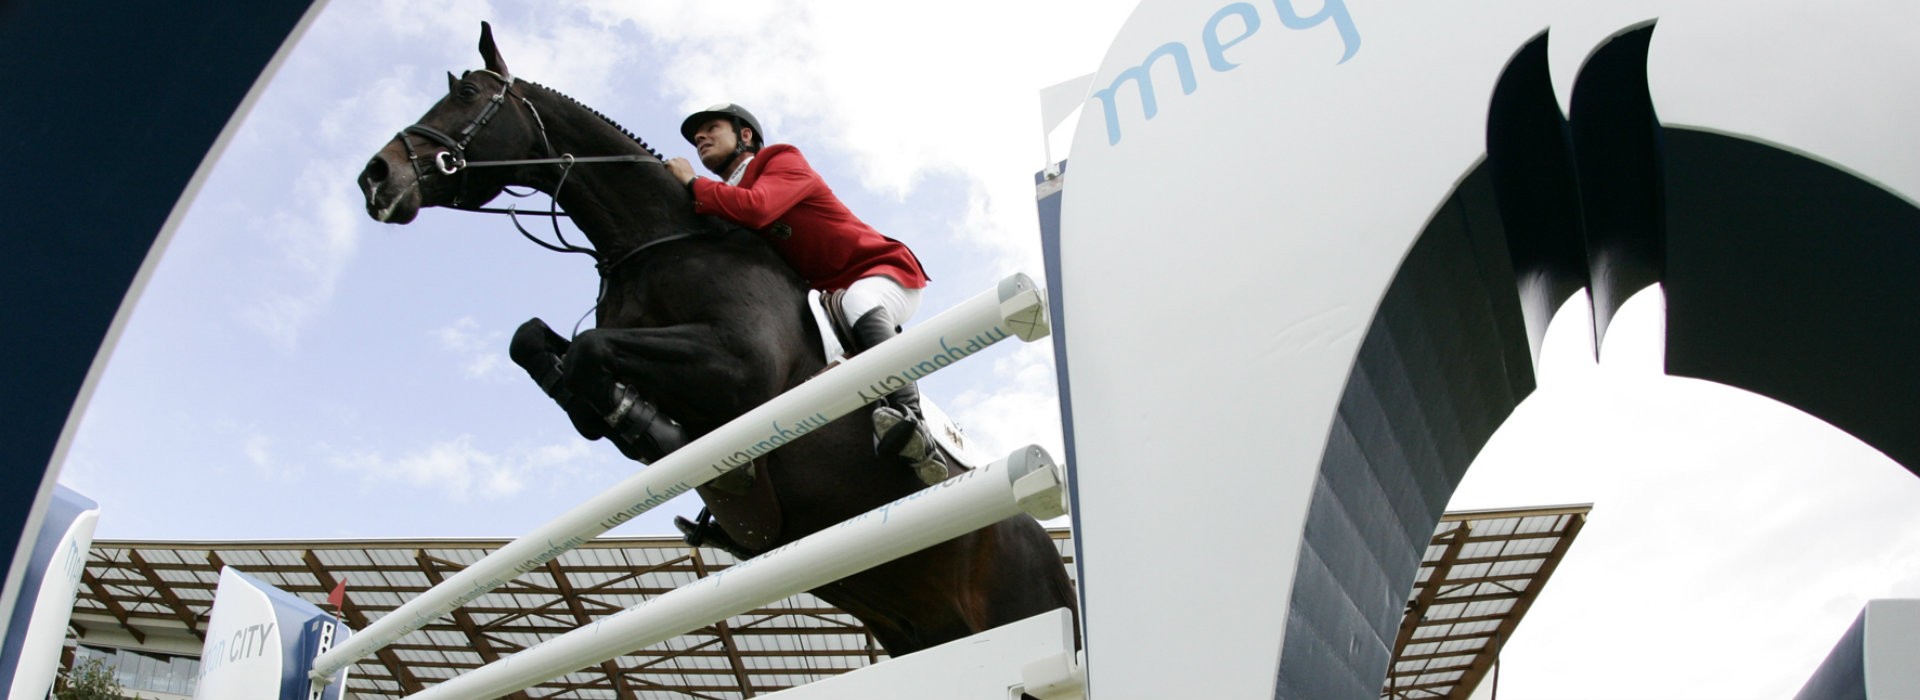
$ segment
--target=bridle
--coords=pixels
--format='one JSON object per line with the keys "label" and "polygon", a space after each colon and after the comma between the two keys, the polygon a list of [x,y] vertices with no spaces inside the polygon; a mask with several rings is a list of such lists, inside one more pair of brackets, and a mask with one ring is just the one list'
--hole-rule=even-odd
{"label": "bridle", "polygon": [[[511,91],[511,87],[515,79],[484,69],[480,71],[494,76],[501,81],[500,90],[493,95],[483,107],[458,133],[457,138],[432,127],[417,122],[402,129],[396,136],[406,150],[409,162],[413,168],[417,177],[424,177],[426,173],[419,153],[415,151],[407,134],[416,135],[439,144],[446,149],[435,154],[432,162],[442,175],[452,176],[469,165],[465,156],[465,149],[475,134],[490,121],[504,103]],[[531,107],[531,103],[521,96],[521,101]],[[541,129],[544,142],[545,132],[543,124]],[[546,147],[551,154],[550,144]]]}
{"label": "bridle", "polygon": [[[424,178],[427,174],[425,160],[415,149],[409,135],[417,136],[440,145],[445,149],[434,153],[430,165],[442,175],[463,177],[450,207],[470,211],[507,214],[524,237],[549,250],[590,254],[599,259],[598,251],[568,243],[558,228],[557,219],[567,215],[557,211],[557,199],[574,165],[586,163],[632,163],[664,166],[660,160],[639,154],[579,157],[572,154],[556,153],[548,137],[544,121],[535,105],[524,96],[513,94],[512,86],[520,79],[482,68],[473,71],[493,76],[501,82],[500,88],[467,123],[452,136],[423,123],[416,123],[402,129],[395,137],[402,144],[417,178]],[[491,208],[464,206],[459,199],[465,188],[465,172],[468,168],[529,166],[527,165],[557,165],[561,167],[561,175],[555,187],[553,209],[546,215],[554,220],[554,230],[560,244],[556,245],[535,237],[519,223],[517,208]],[[475,135],[495,116],[509,97],[519,100],[533,116],[547,158],[483,161],[468,161],[465,150]],[[612,260],[601,259],[598,265],[604,274],[636,256],[641,251],[656,245],[689,237],[694,234],[682,233],[649,241]],[[513,196],[528,196],[508,190]]]}
{"label": "bridle", "polygon": [[[427,175],[425,160],[414,148],[409,134],[441,145],[444,149],[433,154],[430,165],[442,175],[462,177],[450,207],[469,211],[506,214],[523,236],[544,248],[557,252],[581,253],[594,256],[602,281],[599,297],[604,298],[608,275],[653,247],[699,235],[695,230],[655,238],[611,259],[601,256],[597,250],[572,244],[564,239],[557,220],[568,215],[557,210],[558,197],[574,165],[585,163],[632,163],[665,166],[659,159],[636,154],[626,155],[577,157],[569,153],[556,153],[548,137],[546,128],[538,110],[526,96],[513,94],[512,87],[518,78],[483,69],[472,70],[492,76],[500,81],[501,87],[468,123],[452,135],[418,122],[402,129],[395,137],[402,144],[418,181]],[[519,222],[517,208],[464,207],[459,198],[466,190],[465,174],[469,168],[525,166],[529,165],[559,165],[562,171],[552,194],[549,213],[558,245],[544,241],[531,233]],[[468,161],[465,150],[473,138],[498,112],[510,96],[520,101],[532,115],[547,158],[484,161]],[[505,190],[510,196],[523,197],[531,195]]]}

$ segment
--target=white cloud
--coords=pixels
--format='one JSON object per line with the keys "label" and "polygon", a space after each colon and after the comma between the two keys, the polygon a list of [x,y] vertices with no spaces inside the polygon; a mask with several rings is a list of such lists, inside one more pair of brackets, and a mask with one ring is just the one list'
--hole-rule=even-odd
{"label": "white cloud", "polygon": [[1025,445],[1036,444],[1046,449],[1057,460],[1065,460],[1051,344],[1043,341],[1019,346],[1009,356],[994,360],[990,383],[969,389],[953,400],[950,415],[989,456],[997,458]]}
{"label": "white cloud", "polygon": [[1111,3],[974,3],[933,7],[884,2],[718,4],[696,3],[670,7],[607,2],[593,5],[598,17],[633,22],[670,47],[671,60],[653,73],[688,111],[727,100],[748,105],[764,120],[773,140],[797,143],[808,149],[835,149],[853,158],[861,186],[900,199],[932,174],[959,174],[969,214],[943,233],[960,243],[988,250],[1002,271],[1037,270],[1039,262],[1031,174],[1045,165],[1037,93],[1060,80],[1092,71],[1127,10]]}
{"label": "white cloud", "polygon": [[[261,274],[266,288],[240,311],[241,318],[286,350],[299,346],[301,332],[332,305],[342,272],[352,263],[361,238],[377,226],[365,217],[355,178],[368,156],[392,137],[395,127],[412,122],[441,96],[445,84],[437,77],[441,70],[480,66],[476,45],[479,21],[499,14],[487,3],[439,2],[425,9],[410,3],[373,3],[331,8],[306,39],[314,45],[396,53],[393,47],[406,45],[435,64],[381,63],[373,75],[344,71],[324,52],[298,53],[280,73],[260,107],[245,120],[238,138],[247,148],[270,152],[272,162],[305,163],[267,210],[248,225],[250,236],[268,243]],[[569,89],[602,94],[620,73],[614,67],[629,53],[626,40],[606,27],[569,20],[569,13],[506,28],[495,21],[502,53],[515,74],[565,76]],[[322,92],[345,92],[345,97],[316,104],[308,96]],[[274,178],[271,170],[247,174],[249,178]],[[422,52],[417,45],[424,41],[438,48]]]}
{"label": "white cloud", "polygon": [[472,436],[465,435],[440,441],[397,457],[371,452],[358,452],[335,457],[332,462],[336,468],[359,475],[365,486],[379,487],[397,483],[418,490],[437,492],[454,502],[497,501],[524,491],[530,483],[564,481],[553,477],[576,472],[574,465],[589,457],[588,443],[578,440],[559,444],[494,453],[476,447]]}
{"label": "white cloud", "polygon": [[304,169],[296,187],[296,200],[304,203],[301,207],[278,209],[249,228],[268,243],[273,257],[266,263],[277,270],[277,285],[258,301],[242,309],[242,317],[286,350],[297,346],[302,328],[327,307],[334,295],[339,276],[358,248],[360,209],[351,176],[339,177],[336,169],[316,162]]}
{"label": "white cloud", "polygon": [[253,432],[248,434],[241,440],[240,447],[247,463],[253,466],[260,475],[272,480],[288,481],[297,477],[301,471],[298,465],[286,462],[275,454],[273,438],[263,433]]}
{"label": "white cloud", "polygon": [[[1476,460],[1449,509],[1593,502],[1589,522],[1504,652],[1503,689],[1532,698],[1644,696],[1734,698],[1789,695],[1804,682],[1869,597],[1914,596],[1920,586],[1920,485],[1904,469],[1850,436],[1783,404],[1726,386],[1661,375],[1661,299],[1651,291],[1634,297],[1613,322],[1602,363],[1593,363],[1584,295],[1571,300],[1549,329],[1537,391],[1524,402]],[[1620,620],[1646,620],[1665,632],[1652,635]]]}
{"label": "white cloud", "polygon": [[507,345],[503,331],[482,332],[478,322],[471,317],[463,317],[450,324],[434,330],[432,334],[440,343],[442,347],[456,355],[458,365],[466,377],[476,379],[499,378],[501,369],[505,366],[501,361]]}
{"label": "white cloud", "polygon": [[[336,294],[338,280],[357,252],[361,238],[372,224],[365,215],[355,180],[367,157],[391,136],[392,125],[410,122],[430,99],[420,87],[418,72],[403,66],[388,75],[362,85],[315,116],[302,111],[308,106],[295,99],[262,99],[262,108],[249,116],[240,133],[250,148],[272,151],[272,162],[304,163],[279,194],[265,203],[272,208],[248,224],[249,237],[265,243],[264,259],[258,261],[265,286],[255,301],[240,310],[241,317],[284,349],[297,348],[303,329],[330,306]],[[289,65],[277,87],[321,79],[322,69]],[[314,123],[311,140],[286,140],[276,135],[290,128],[307,128]],[[270,182],[282,172],[270,169],[237,176]],[[235,161],[257,164],[247,157]]]}

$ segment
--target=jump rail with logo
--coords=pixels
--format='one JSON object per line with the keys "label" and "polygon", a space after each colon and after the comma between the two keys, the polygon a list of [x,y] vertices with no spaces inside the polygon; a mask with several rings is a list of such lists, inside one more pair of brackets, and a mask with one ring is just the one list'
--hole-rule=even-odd
{"label": "jump rail with logo", "polygon": [[975,469],[660,596],[409,696],[409,700],[492,698],[512,693],[826,584],[1024,512],[1044,520],[1066,514],[1060,471],[1043,449],[1030,445],[986,467]]}
{"label": "jump rail with logo", "polygon": [[[903,382],[919,379],[1010,336],[1029,342],[1046,337],[1050,330],[1044,294],[1025,274],[1014,274],[994,287],[744,414],[471,565],[314,659],[309,675],[317,684],[409,633],[628,520],[891,392]],[[1030,503],[1058,501],[1059,476],[1051,460],[1034,447],[970,475],[924,491],[745,563],[702,588],[727,591],[715,596],[694,589],[671,599],[685,602],[683,610],[662,612],[655,604],[623,612],[596,625],[599,632],[578,630],[510,658],[512,672],[487,666],[471,674],[498,688],[528,678],[536,650],[552,648],[555,672],[500,692],[505,693],[581,667],[559,665],[639,638],[608,633],[617,620],[621,634],[642,635],[672,628],[685,631],[724,617],[735,602],[758,606],[938,543],[1017,513],[1023,498]],[[457,678],[415,697],[445,697],[457,684],[467,698],[478,692]],[[603,658],[650,643],[642,640]],[[1058,505],[1032,508],[1047,514]],[[821,558],[839,561],[829,567]]]}

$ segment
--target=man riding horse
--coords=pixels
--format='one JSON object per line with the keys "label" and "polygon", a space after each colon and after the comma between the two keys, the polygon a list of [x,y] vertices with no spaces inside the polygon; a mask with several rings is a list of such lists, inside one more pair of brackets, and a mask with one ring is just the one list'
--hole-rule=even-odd
{"label": "man riding horse", "polygon": [[[736,104],[721,104],[692,114],[683,121],[680,132],[696,149],[702,164],[725,181],[698,178],[686,158],[669,159],[667,170],[689,188],[696,213],[715,216],[760,232],[790,265],[819,293],[849,358],[894,336],[917,309],[929,278],[907,245],[884,236],[854,215],[810,166],[796,147],[786,144],[764,145],[764,131],[755,116]],[[930,486],[947,477],[948,469],[921,415],[917,388],[911,384],[885,398],[887,404],[873,413],[878,455],[898,454]]]}
{"label": "man riding horse", "polygon": [[[540,243],[550,249],[593,254],[601,284],[594,305],[595,327],[564,338],[536,317],[515,332],[509,354],[567,414],[585,439],[608,438],[626,456],[649,465],[807,381],[827,366],[806,290],[856,288],[884,266],[842,250],[860,263],[810,268],[804,259],[775,249],[779,241],[835,243],[845,226],[856,226],[861,246],[898,247],[851,217],[791,148],[762,148],[759,124],[748,117],[711,133],[700,154],[739,179],[735,184],[693,183],[690,166],[671,173],[660,153],[597,111],[544,86],[512,76],[484,22],[479,46],[485,67],[447,78],[448,93],[380,149],[356,178],[370,217],[392,224],[408,224],[426,206],[476,210],[514,185],[546,192],[593,246]],[[889,655],[907,654],[1075,603],[1073,587],[1053,541],[1033,518],[1018,515],[813,590],[813,594],[859,618]],[[803,436],[695,487],[718,528],[687,527],[691,536],[710,529],[714,545],[744,559],[776,549],[928,487],[916,473],[898,468],[898,454],[876,454],[873,421],[898,430],[913,409],[897,406],[898,419],[876,421],[877,403],[810,427]],[[912,304],[904,304],[897,319],[884,309],[843,345],[858,351],[892,336]],[[926,277],[902,246],[889,284],[923,287]],[[854,327],[886,303],[828,302],[831,310],[857,311]],[[755,231],[723,217],[728,209],[759,212]],[[812,188],[776,187],[795,168]],[[929,443],[918,428],[907,428],[903,442]],[[789,200],[776,206],[761,200],[783,191]],[[696,198],[723,216],[695,212]]]}
{"label": "man riding horse", "polygon": [[[685,119],[680,130],[706,167],[725,181],[699,178],[686,158],[674,158],[666,162],[668,172],[689,189],[695,212],[724,219],[759,232],[816,291],[849,358],[895,336],[917,309],[930,278],[907,245],[881,234],[853,214],[791,144],[765,145],[763,127],[746,108],[724,103],[695,113]],[[948,477],[949,468],[923,417],[916,385],[910,383],[886,397],[873,414],[877,456],[895,455],[929,486]],[[630,457],[650,462],[688,442],[688,437],[678,424],[644,401],[624,400],[609,420],[615,427],[606,435]],[[675,520],[690,542],[698,544],[716,531],[705,510],[695,521]]]}

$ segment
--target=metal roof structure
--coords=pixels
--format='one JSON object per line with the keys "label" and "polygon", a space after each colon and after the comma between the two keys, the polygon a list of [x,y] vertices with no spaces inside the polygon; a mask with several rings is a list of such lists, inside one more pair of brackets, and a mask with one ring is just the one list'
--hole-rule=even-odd
{"label": "metal roof structure", "polygon": [[[230,565],[321,606],[338,581],[348,581],[343,616],[357,630],[508,542],[500,539],[417,539],[412,540],[177,542],[102,540],[94,542],[70,625],[78,640],[126,635],[143,644],[157,634],[191,645],[204,635],[220,568]],[[352,667],[348,688],[352,698],[398,698],[516,652],[732,566],[737,560],[720,550],[689,547],[676,538],[607,538],[591,541],[413,633]],[[1577,531],[1588,507],[1447,514],[1427,551],[1399,637],[1387,698],[1451,697],[1456,687],[1471,691]],[[781,690],[875,664],[887,657],[857,619],[805,593],[536,686],[509,698],[737,700]],[[1070,533],[1062,528],[1051,533],[1072,573]]]}
{"label": "metal roof structure", "polygon": [[[328,594],[341,579],[348,581],[342,615],[351,628],[360,629],[508,542],[501,539],[190,542],[94,541],[70,627],[83,644],[92,630],[110,627],[143,643],[152,635],[203,637],[221,568],[229,565],[325,608]],[[352,666],[347,689],[356,698],[400,698],[733,566],[737,559],[717,549],[689,547],[676,537],[596,539],[486,594]],[[877,663],[887,656],[858,620],[810,595],[802,594],[548,682],[506,697],[589,699],[741,699],[789,688]],[[1065,530],[1052,533],[1065,558],[1071,546]]]}
{"label": "metal roof structure", "polygon": [[1395,699],[1446,698],[1460,700],[1468,698],[1497,661],[1499,653],[1582,528],[1591,504],[1554,507],[1452,512],[1444,514],[1425,553],[1395,641],[1393,659],[1381,697]]}

